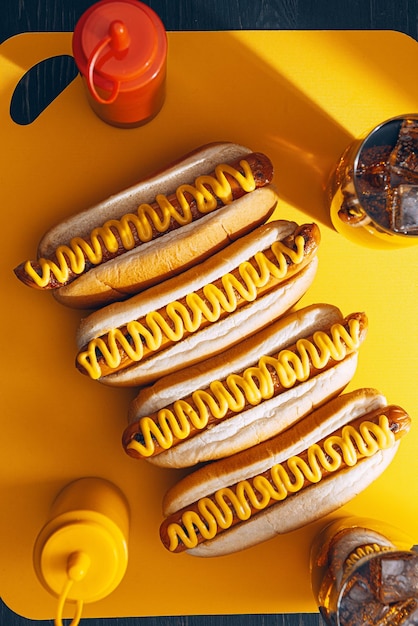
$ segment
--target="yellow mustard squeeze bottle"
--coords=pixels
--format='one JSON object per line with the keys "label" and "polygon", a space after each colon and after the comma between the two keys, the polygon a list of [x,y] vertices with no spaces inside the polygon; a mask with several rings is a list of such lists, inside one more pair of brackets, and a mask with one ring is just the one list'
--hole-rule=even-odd
{"label": "yellow mustard squeeze bottle", "polygon": [[126,499],[118,487],[104,479],[95,477],[87,477],[76,480],[65,487],[58,495],[52,506],[47,522],[40,532],[35,543],[33,557],[35,571],[41,583],[50,593],[58,598],[56,626],[61,626],[64,607],[67,602],[75,604],[75,615],[71,624],[75,626],[79,623],[84,603],[95,602],[109,595],[119,584],[123,578],[127,567],[128,559],[129,509]]}

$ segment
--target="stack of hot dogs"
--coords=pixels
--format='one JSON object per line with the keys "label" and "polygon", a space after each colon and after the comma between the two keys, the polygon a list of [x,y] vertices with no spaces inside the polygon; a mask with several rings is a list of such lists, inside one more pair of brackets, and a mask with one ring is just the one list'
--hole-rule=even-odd
{"label": "stack of hot dogs", "polygon": [[199,556],[215,556],[234,552],[307,524],[339,508],[374,481],[391,462],[402,436],[409,430],[410,418],[402,408],[388,405],[383,395],[372,388],[342,393],[355,374],[359,350],[367,334],[367,314],[358,311],[344,316],[336,306],[322,303],[296,307],[315,279],[320,231],[315,223],[297,224],[291,221],[272,219],[278,198],[273,182],[273,166],[268,156],[228,142],[205,145],[148,179],[51,229],[40,242],[37,259],[20,264],[14,271],[20,280],[35,288],[51,290],[59,302],[75,308],[96,309],[80,322],[76,366],[81,372],[106,385],[139,387],[122,441],[128,455],[170,468],[191,468],[191,472],[165,495],[160,533],[163,544],[172,552],[188,551]]}

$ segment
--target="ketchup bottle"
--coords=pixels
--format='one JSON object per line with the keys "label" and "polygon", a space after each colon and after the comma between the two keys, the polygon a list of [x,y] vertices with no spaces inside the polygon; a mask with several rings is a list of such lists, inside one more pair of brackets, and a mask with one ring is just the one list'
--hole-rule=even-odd
{"label": "ketchup bottle", "polygon": [[146,123],[156,116],[164,103],[165,95],[167,48],[167,38],[165,29],[160,19],[152,9],[138,0],[102,0],[89,8],[81,17],[75,27],[72,44],[74,58],[83,80],[91,107],[102,120],[114,126],[127,128],[139,126]]}

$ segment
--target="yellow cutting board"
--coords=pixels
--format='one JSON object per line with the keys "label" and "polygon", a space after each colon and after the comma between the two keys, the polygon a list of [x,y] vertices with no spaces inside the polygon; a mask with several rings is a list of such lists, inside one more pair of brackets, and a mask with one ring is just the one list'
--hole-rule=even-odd
{"label": "yellow cutting board", "polygon": [[401,249],[374,249],[352,243],[333,230],[325,204],[323,187],[331,167],[351,139],[391,116],[418,111],[418,82],[413,79],[418,63],[418,46],[411,38],[396,32],[241,31],[169,33],[167,101],[160,115],[148,125],[134,130],[115,129],[102,123],[89,109],[79,76],[32,124],[21,126],[11,121],[8,106],[17,83],[29,68],[47,57],[71,53],[71,33],[20,34],[0,46],[1,191],[3,229],[1,263],[2,392],[0,526],[1,547],[0,594],[12,610],[32,619],[53,618],[57,602],[39,583],[32,566],[32,547],[58,491],[73,479],[92,475],[106,478],[118,485],[128,498],[132,512],[128,571],[113,595],[84,607],[84,617],[138,616],[187,614],[311,612],[316,610],[310,590],[308,567],[309,546],[322,522],[235,555],[207,560],[168,553],[160,544],[158,534],[162,493],[182,475],[130,459],[122,450],[120,440],[126,421],[127,408],[135,390],[109,389],[80,375],[74,368],[75,332],[82,313],[61,307],[49,294],[27,290],[11,273],[16,264],[34,255],[41,234],[53,223],[129,185],[166,162],[203,143],[218,140],[233,140],[269,154],[275,165],[275,178],[281,196],[276,216],[301,222],[316,220],[322,231],[318,277],[300,304],[325,301],[338,305],[345,314],[362,309],[369,315],[369,335],[361,351],[358,370],[349,388],[373,385],[410,412],[415,424],[388,471],[345,509],[352,514],[385,519],[418,538],[418,404],[417,400],[418,348],[418,246]]}

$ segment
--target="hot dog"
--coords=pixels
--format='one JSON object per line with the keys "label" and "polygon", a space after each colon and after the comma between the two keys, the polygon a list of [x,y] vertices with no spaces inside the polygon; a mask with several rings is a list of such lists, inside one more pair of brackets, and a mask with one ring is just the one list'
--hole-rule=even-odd
{"label": "hot dog", "polygon": [[234,242],[211,258],[185,272],[123,302],[112,304],[93,313],[81,321],[77,339],[79,350],[75,361],[81,372],[106,384],[120,386],[141,386],[154,381],[164,375],[178,370],[216,354],[237,343],[245,336],[253,334],[281,316],[299,300],[313,281],[317,265],[317,251],[320,239],[319,227],[315,224],[297,225],[293,222],[275,221],[261,226]]}
{"label": "hot dog", "polygon": [[23,262],[14,270],[17,277],[26,285],[39,289],[50,290],[61,303],[76,308],[91,308],[122,300],[185,269],[206,258],[267,220],[272,213],[277,202],[277,194],[271,183],[273,175],[273,165],[268,157],[237,144],[224,142],[206,145],[185,156],[153,176],[62,222],[48,231],[39,243],[37,260]]}
{"label": "hot dog", "polygon": [[367,316],[363,313],[354,313],[345,318],[337,307],[327,304],[309,305],[288,315],[224,353],[176,373],[159,379],[154,385],[140,390],[129,409],[129,424],[123,435],[123,445],[126,452],[134,458],[147,459],[157,465],[171,467],[185,467],[228,456],[269,438],[284,430],[313,409],[341,392],[353,377],[356,367],[359,348],[367,333]]}
{"label": "hot dog", "polygon": [[402,437],[410,429],[410,417],[401,407],[387,405],[385,397],[374,389],[360,389],[333,399],[275,438],[228,458],[208,464],[185,477],[166,493],[163,504],[165,519],[159,528],[163,545],[172,552],[187,551],[196,556],[218,556],[241,550],[284,533],[292,531],[324,516],[344,505],[378,478],[394,457]]}

